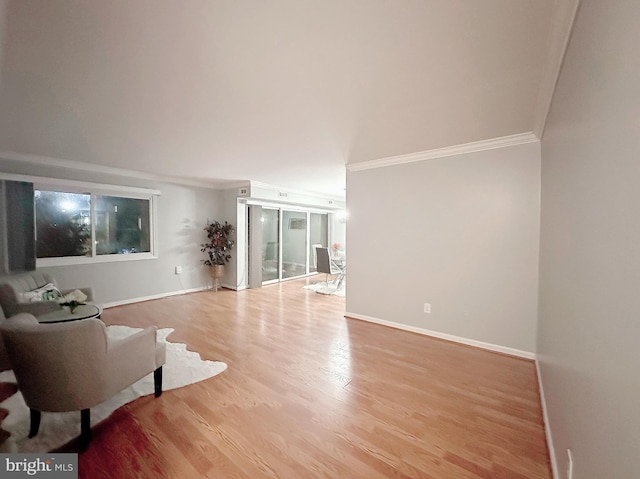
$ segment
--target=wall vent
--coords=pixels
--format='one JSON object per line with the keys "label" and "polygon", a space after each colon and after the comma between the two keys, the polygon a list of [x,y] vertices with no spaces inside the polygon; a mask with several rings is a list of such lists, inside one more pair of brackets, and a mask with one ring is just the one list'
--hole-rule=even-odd
{"label": "wall vent", "polygon": [[280,198],[284,198],[288,197],[288,193],[286,192],[280,191],[279,190],[278,195]]}
{"label": "wall vent", "polygon": [[238,195],[241,196],[247,196],[248,194],[248,189],[247,187],[243,187],[238,189]]}
{"label": "wall vent", "polygon": [[331,205],[335,204],[334,203],[334,201],[332,200],[328,200],[328,204]]}

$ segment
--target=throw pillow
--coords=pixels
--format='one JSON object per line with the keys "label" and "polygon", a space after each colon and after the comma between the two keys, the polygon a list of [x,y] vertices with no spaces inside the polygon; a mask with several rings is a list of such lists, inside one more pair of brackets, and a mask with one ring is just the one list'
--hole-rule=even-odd
{"label": "throw pillow", "polygon": [[18,301],[22,303],[30,303],[46,301],[53,301],[62,298],[62,294],[53,283],[49,283],[41,287],[28,292],[18,294]]}

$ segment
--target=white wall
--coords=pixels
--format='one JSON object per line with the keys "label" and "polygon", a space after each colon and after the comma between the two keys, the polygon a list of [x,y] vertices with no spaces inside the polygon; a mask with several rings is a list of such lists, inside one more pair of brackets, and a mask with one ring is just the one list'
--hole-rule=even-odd
{"label": "white wall", "polygon": [[583,0],[552,105],[542,143],[542,206],[540,279],[539,360],[554,447],[562,478],[566,466],[567,448],[572,450],[574,461],[574,479],[631,479],[640,475],[640,347],[640,134],[640,58],[637,53],[640,42],[640,3],[634,0],[593,1]]}
{"label": "white wall", "polygon": [[247,232],[246,205],[238,203],[237,188],[225,190],[221,192],[222,206],[219,210],[218,217],[210,216],[210,220],[217,220],[223,223],[226,221],[230,223],[234,229],[233,239],[235,244],[230,253],[231,258],[225,267],[225,272],[222,282],[222,286],[234,289],[244,289],[247,283],[246,272],[246,238]]}
{"label": "white wall", "polygon": [[[177,292],[206,287],[210,282],[208,274],[200,261],[206,257],[200,251],[200,244],[207,239],[203,229],[207,219],[221,214],[222,194],[217,190],[146,181],[136,179],[45,167],[8,161],[0,159],[0,172],[87,181],[107,184],[153,188],[161,191],[158,201],[157,235],[158,259],[82,265],[61,266],[41,269],[54,275],[62,288],[72,288],[78,286],[93,286],[97,301],[105,303],[120,302],[138,298]],[[182,266],[183,274],[175,275],[175,266]]]}
{"label": "white wall", "polygon": [[[535,351],[537,308],[537,286],[539,207],[539,143],[528,144],[396,166],[348,172],[348,276],[347,313],[397,323],[414,328],[424,329],[531,353]],[[431,303],[432,314],[425,314],[422,307],[425,302]]]}

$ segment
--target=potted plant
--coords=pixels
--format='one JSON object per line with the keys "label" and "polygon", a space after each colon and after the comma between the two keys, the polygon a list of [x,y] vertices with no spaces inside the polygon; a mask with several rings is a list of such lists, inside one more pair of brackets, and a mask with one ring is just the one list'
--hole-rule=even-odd
{"label": "potted plant", "polygon": [[220,284],[220,279],[224,274],[224,266],[231,258],[230,251],[234,245],[234,241],[230,237],[234,232],[232,225],[225,221],[223,225],[216,220],[208,222],[204,229],[207,233],[208,242],[201,244],[201,251],[208,254],[208,259],[203,260],[204,265],[209,266],[209,270],[214,282],[214,288],[216,291]]}

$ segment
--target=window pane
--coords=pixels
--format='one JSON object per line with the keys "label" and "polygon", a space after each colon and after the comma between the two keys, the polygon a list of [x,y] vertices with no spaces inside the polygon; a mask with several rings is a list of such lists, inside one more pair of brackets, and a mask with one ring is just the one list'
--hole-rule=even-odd
{"label": "window pane", "polygon": [[303,212],[289,211],[283,211],[282,244],[282,278],[289,278],[304,275],[306,271],[307,248],[306,244],[307,214]]}
{"label": "window pane", "polygon": [[310,272],[317,272],[317,261],[315,247],[318,245],[326,247],[328,246],[328,215],[324,214],[310,213],[310,249],[309,253],[310,261],[309,260],[310,268]]}
{"label": "window pane", "polygon": [[279,230],[279,210],[269,209],[263,208],[261,221],[262,235],[262,278],[263,282],[279,279],[279,262],[278,258],[279,252],[279,244],[278,240]]}
{"label": "window pane", "polygon": [[89,194],[83,194],[36,190],[35,195],[36,221],[36,254],[38,258],[62,257],[71,256],[91,256],[90,198]]}
{"label": "window pane", "polygon": [[96,196],[96,203],[95,207],[96,217],[95,237],[96,241],[96,254],[100,255],[113,254],[124,254],[146,252],[150,252],[150,201],[146,199],[139,199],[105,196]]}

